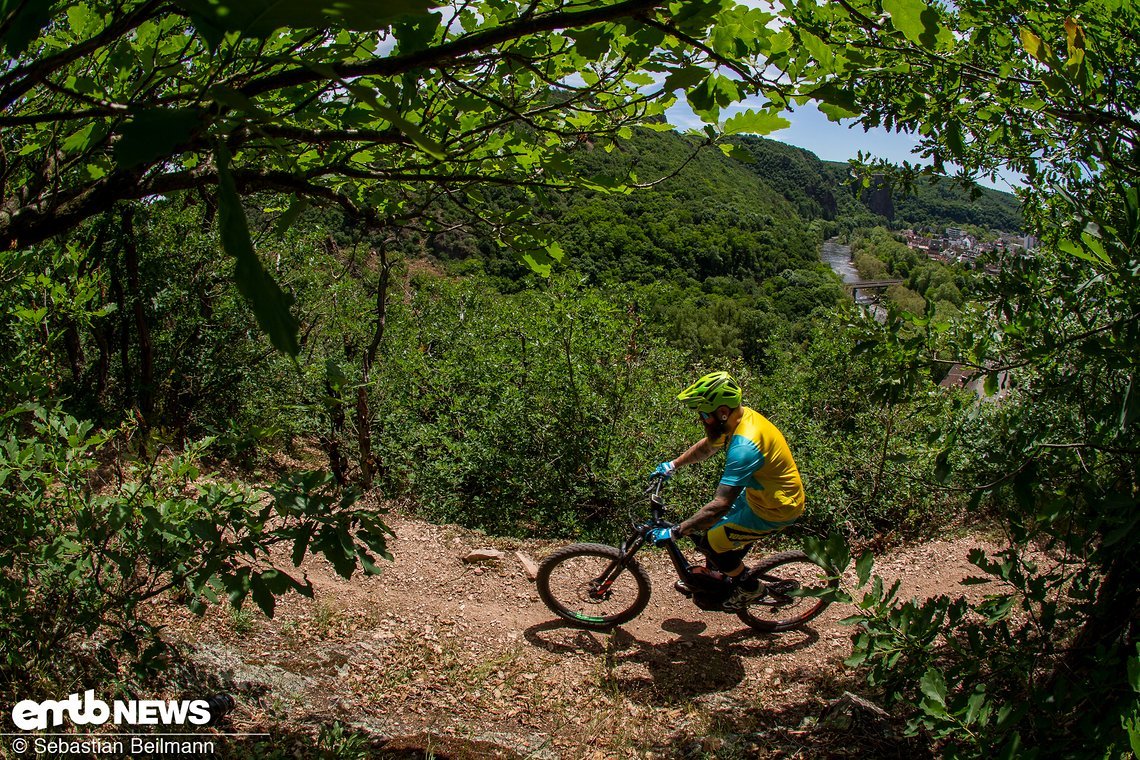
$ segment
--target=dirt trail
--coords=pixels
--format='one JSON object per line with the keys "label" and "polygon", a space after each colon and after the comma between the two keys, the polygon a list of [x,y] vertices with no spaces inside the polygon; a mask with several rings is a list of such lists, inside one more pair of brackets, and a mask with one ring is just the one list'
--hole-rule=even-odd
{"label": "dirt trail", "polygon": [[[820,756],[809,747],[810,728],[829,701],[861,684],[841,663],[850,653],[851,629],[837,623],[851,611],[836,605],[802,631],[759,636],[732,615],[700,611],[671,587],[675,576],[663,551],[644,552],[642,562],[652,577],[654,592],[647,611],[610,635],[588,632],[561,625],[544,606],[513,552],[519,548],[538,560],[560,544],[493,539],[455,526],[436,526],[404,516],[390,515],[392,561],[381,577],[340,579],[324,561],[309,559],[304,568],[316,588],[315,600],[292,595],[280,600],[274,619],[216,609],[197,619],[171,601],[155,605],[152,617],[169,625],[169,637],[194,644],[193,661],[239,697],[230,730],[296,733],[298,727],[341,723],[383,739],[385,750],[416,747],[408,756],[475,757],[794,756]],[[957,539],[897,550],[877,559],[875,571],[889,580],[902,579],[902,596],[961,592],[960,580],[977,571],[965,560],[970,548],[986,545],[974,539]],[[483,546],[505,550],[507,559],[484,565],[467,565],[461,558]]]}

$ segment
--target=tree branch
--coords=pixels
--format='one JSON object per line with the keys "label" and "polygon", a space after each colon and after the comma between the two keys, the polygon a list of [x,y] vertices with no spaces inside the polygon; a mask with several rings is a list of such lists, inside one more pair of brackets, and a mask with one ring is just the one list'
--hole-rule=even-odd
{"label": "tree branch", "polygon": [[[439,67],[465,55],[531,35],[591,25],[639,15],[664,5],[664,0],[627,0],[616,4],[582,11],[562,12],[519,20],[509,24],[479,32],[420,51],[399,56],[380,58],[358,63],[334,63],[330,67],[335,76],[343,80],[366,76],[392,77],[418,69]],[[245,97],[254,97],[264,93],[324,80],[327,76],[305,67],[298,67],[246,83],[240,90]]]}
{"label": "tree branch", "polygon": [[155,16],[166,0],[150,0],[116,21],[112,21],[103,31],[86,41],[65,49],[58,53],[13,69],[0,76],[0,111],[4,111],[23,95],[35,87],[51,73],[111,43],[147,20]]}

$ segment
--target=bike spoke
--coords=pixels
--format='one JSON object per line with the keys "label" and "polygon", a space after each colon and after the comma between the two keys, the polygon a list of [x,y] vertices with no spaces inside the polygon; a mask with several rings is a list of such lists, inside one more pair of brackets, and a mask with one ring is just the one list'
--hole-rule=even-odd
{"label": "bike spoke", "polygon": [[814,617],[826,607],[828,602],[813,595],[835,585],[834,579],[830,578],[825,570],[801,555],[800,558],[790,558],[772,566],[759,576],[766,588],[767,594],[753,603],[740,613],[741,618],[754,627],[763,630],[784,630],[800,625]]}
{"label": "bike spoke", "polygon": [[612,561],[604,557],[586,555],[567,559],[559,564],[551,574],[549,582],[551,593],[558,599],[572,616],[586,622],[598,622],[629,609],[638,598],[638,584],[631,573],[612,567]]}

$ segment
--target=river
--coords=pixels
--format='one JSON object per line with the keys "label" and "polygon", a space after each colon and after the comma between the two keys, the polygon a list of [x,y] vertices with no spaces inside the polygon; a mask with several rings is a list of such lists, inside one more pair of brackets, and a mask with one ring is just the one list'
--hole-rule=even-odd
{"label": "river", "polygon": [[[822,242],[820,254],[820,259],[831,267],[842,279],[845,284],[857,284],[863,280],[851,261],[850,247],[839,243],[837,237]],[[885,320],[885,310],[878,306],[876,297],[872,294],[865,291],[857,291],[855,303],[869,308],[876,319],[881,322]]]}
{"label": "river", "polygon": [[823,242],[821,248],[820,259],[831,267],[842,279],[845,284],[858,283],[861,279],[851,260],[850,247],[839,243],[836,237]]}

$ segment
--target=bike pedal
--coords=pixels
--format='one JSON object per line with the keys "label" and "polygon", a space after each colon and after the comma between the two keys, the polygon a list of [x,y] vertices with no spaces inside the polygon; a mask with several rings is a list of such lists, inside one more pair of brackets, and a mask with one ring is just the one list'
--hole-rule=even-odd
{"label": "bike pedal", "polygon": [[679,580],[674,583],[674,588],[680,593],[688,598],[692,598],[694,591],[683,581]]}

